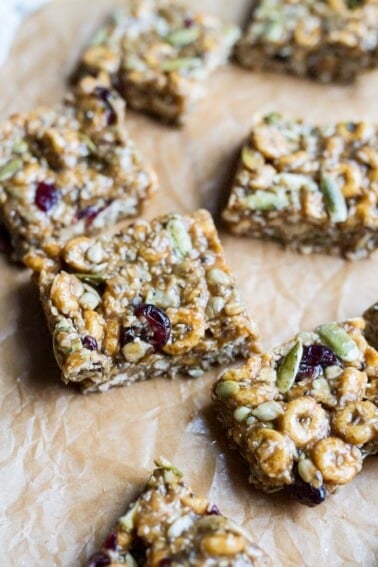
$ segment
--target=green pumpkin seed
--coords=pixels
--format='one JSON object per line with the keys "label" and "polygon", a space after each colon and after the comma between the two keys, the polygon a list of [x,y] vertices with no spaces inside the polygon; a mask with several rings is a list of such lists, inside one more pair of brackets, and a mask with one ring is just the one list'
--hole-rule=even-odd
{"label": "green pumpkin seed", "polygon": [[217,384],[217,385],[215,389],[215,392],[218,397],[222,399],[225,399],[235,394],[239,391],[240,387],[238,383],[233,381],[222,381]]}
{"label": "green pumpkin seed", "polygon": [[124,562],[125,567],[138,567],[138,565],[136,561],[130,553],[126,553],[125,557],[124,558],[125,564]]}
{"label": "green pumpkin seed", "polygon": [[270,421],[275,420],[278,416],[282,414],[284,410],[279,402],[273,400],[271,401],[264,402],[251,411],[253,416],[262,421]]}
{"label": "green pumpkin seed", "polygon": [[250,209],[263,211],[274,210],[279,210],[288,206],[289,202],[288,197],[283,193],[277,193],[270,191],[258,191],[253,194],[246,197],[245,202]]}
{"label": "green pumpkin seed", "polygon": [[255,152],[248,146],[244,146],[242,150],[241,157],[243,163],[248,169],[253,170],[254,170],[263,165],[263,160],[261,156],[261,155],[256,152]]}
{"label": "green pumpkin seed", "polygon": [[125,68],[129,71],[136,71],[143,72],[146,68],[146,64],[138,57],[133,55],[129,55],[125,61]]}
{"label": "green pumpkin seed", "polygon": [[106,27],[99,29],[97,33],[94,36],[91,42],[91,47],[97,47],[103,45],[106,41],[108,37],[108,31]]}
{"label": "green pumpkin seed", "polygon": [[14,159],[9,161],[6,164],[0,168],[0,181],[4,181],[11,178],[12,177],[22,168],[23,162],[21,159]]}
{"label": "green pumpkin seed", "polygon": [[173,245],[175,250],[182,259],[192,250],[192,242],[189,234],[185,226],[182,221],[178,218],[172,218],[167,224],[167,229],[171,238]]}
{"label": "green pumpkin seed", "polygon": [[327,210],[332,221],[335,222],[345,222],[348,217],[348,211],[345,199],[339,186],[334,179],[329,176],[322,176],[320,187],[323,194]]}
{"label": "green pumpkin seed", "polygon": [[278,42],[281,40],[284,30],[284,23],[281,19],[276,21],[269,21],[265,23],[262,34],[266,40],[270,41],[274,43]]}
{"label": "green pumpkin seed", "polygon": [[13,152],[18,154],[22,154],[28,151],[28,145],[26,141],[24,140],[20,140],[14,144],[12,150]]}
{"label": "green pumpkin seed", "polygon": [[174,31],[167,35],[165,39],[172,45],[175,46],[182,47],[190,44],[197,40],[200,34],[200,31],[198,27],[190,27],[188,28],[184,28]]}
{"label": "green pumpkin seed", "polygon": [[66,354],[71,354],[80,350],[83,348],[82,342],[80,338],[78,336],[71,341],[70,345],[67,349]]}
{"label": "green pumpkin seed", "polygon": [[321,338],[333,351],[338,357],[347,362],[352,362],[360,357],[360,352],[356,344],[343,328],[335,323],[331,323],[320,326],[316,330]]}
{"label": "green pumpkin seed", "polygon": [[264,115],[264,120],[267,124],[272,125],[276,124],[281,121],[282,117],[283,116],[279,113],[275,112],[272,112],[265,116]]}
{"label": "green pumpkin seed", "polygon": [[317,479],[317,475],[318,471],[310,459],[303,458],[299,460],[298,465],[298,472],[303,481],[310,484]]}
{"label": "green pumpkin seed", "polygon": [[173,465],[169,460],[162,456],[157,459],[154,462],[156,466],[156,467],[166,469],[164,470],[169,470],[173,471],[175,475],[181,478],[183,477],[183,475],[182,471]]}
{"label": "green pumpkin seed", "polygon": [[119,519],[119,524],[125,531],[129,533],[133,530],[136,516],[137,513],[139,508],[139,504],[135,503],[124,516]]}
{"label": "green pumpkin seed", "polygon": [[241,422],[245,420],[251,413],[251,409],[247,407],[243,406],[239,406],[234,410],[233,415],[234,419],[239,422]]}
{"label": "green pumpkin seed", "polygon": [[202,63],[200,58],[196,57],[184,57],[180,58],[172,59],[162,61],[160,66],[161,70],[165,72],[169,72],[178,71],[186,69],[192,69],[200,67]]}
{"label": "green pumpkin seed", "polygon": [[297,375],[302,357],[303,353],[303,347],[302,343],[299,339],[292,348],[287,354],[284,358],[280,365],[278,369],[277,376],[277,386],[280,392],[284,393],[288,392],[294,383],[296,375]]}

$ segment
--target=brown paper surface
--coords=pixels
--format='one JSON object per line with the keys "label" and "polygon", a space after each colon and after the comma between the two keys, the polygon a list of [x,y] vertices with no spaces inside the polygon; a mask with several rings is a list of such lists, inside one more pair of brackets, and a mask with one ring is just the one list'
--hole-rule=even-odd
{"label": "brown paper surface", "polygon": [[[317,567],[374,567],[378,563],[377,458],[368,459],[360,476],[318,508],[310,509],[288,501],[281,495],[267,496],[248,487],[246,467],[237,453],[229,450],[210,408],[209,393],[217,371],[195,380],[157,380],[86,397],[61,384],[42,312],[26,271],[9,265],[0,257],[0,434],[0,563],[9,567],[54,566],[79,566],[104,537],[149,476],[154,458],[163,455],[182,469],[195,491],[218,503],[224,513],[245,526],[274,559],[274,565]],[[146,209],[147,217],[173,210],[186,211],[202,206],[214,211],[225,195],[238,148],[251,123],[252,112],[278,110],[314,121],[365,119],[377,121],[378,72],[365,75],[354,87],[321,86],[307,81],[268,74],[255,74],[231,65],[212,76],[207,99],[200,104],[184,129],[169,128],[129,111],[128,120],[129,130],[160,177],[161,192]],[[274,244],[236,238],[220,233],[226,253],[251,314],[260,326],[264,346],[268,347],[290,337],[301,328],[310,328],[324,321],[358,315],[377,298],[378,258],[356,263],[319,255],[307,257],[284,251]],[[65,88],[65,80],[81,48],[102,17],[118,0],[58,0],[30,18],[21,28],[7,64],[0,71],[0,113],[2,119],[12,112],[59,100]],[[198,0],[191,3],[233,21],[244,22],[249,9],[249,0]]]}

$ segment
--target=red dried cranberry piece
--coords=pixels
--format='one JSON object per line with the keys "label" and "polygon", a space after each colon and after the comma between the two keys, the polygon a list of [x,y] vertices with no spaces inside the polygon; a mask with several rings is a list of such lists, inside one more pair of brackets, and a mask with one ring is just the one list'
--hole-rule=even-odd
{"label": "red dried cranberry piece", "polygon": [[152,336],[147,339],[155,349],[161,349],[169,340],[171,332],[171,324],[169,319],[165,312],[161,309],[152,304],[140,304],[135,307],[135,315],[139,318],[144,318],[152,332]]}
{"label": "red dried cranberry piece", "polygon": [[39,182],[36,189],[35,198],[35,203],[38,208],[43,212],[47,212],[53,207],[57,204],[59,196],[58,191],[54,183]]}
{"label": "red dried cranberry piece", "polygon": [[209,505],[207,512],[208,515],[220,515],[220,511],[217,505],[213,504],[212,506]]}
{"label": "red dried cranberry piece", "polygon": [[82,343],[85,348],[89,350],[93,351],[98,349],[98,345],[96,340],[94,337],[87,335],[82,339]]}
{"label": "red dried cranberry piece", "polygon": [[172,559],[167,557],[160,560],[158,566],[161,567],[171,567],[172,563]]}
{"label": "red dried cranberry piece", "polygon": [[306,483],[300,476],[297,470],[294,471],[294,484],[287,486],[286,491],[293,499],[302,504],[312,507],[317,506],[325,500],[327,496],[327,492],[324,486],[322,485],[318,488],[313,487],[310,483]]}
{"label": "red dried cranberry piece", "polygon": [[295,380],[299,381],[306,378],[310,378],[314,379],[318,377],[321,373],[321,367],[317,365],[315,366],[303,364],[301,363],[297,374]]}
{"label": "red dried cranberry piece", "polygon": [[118,536],[117,532],[111,532],[105,540],[103,546],[104,549],[108,549],[112,551],[117,551],[118,545]]}
{"label": "red dried cranberry piece", "polygon": [[103,567],[107,566],[111,564],[111,560],[108,554],[103,552],[97,552],[92,555],[88,561],[87,566],[88,567]]}
{"label": "red dried cranberry piece", "polygon": [[194,21],[192,17],[188,16],[184,18],[184,26],[185,28],[189,28],[193,26],[194,25]]}
{"label": "red dried cranberry piece", "polygon": [[117,116],[113,106],[110,101],[111,97],[111,92],[108,88],[99,86],[94,89],[94,94],[103,101],[106,109],[107,122],[108,126],[113,125],[117,122]]}
{"label": "red dried cranberry piece", "polygon": [[86,219],[88,223],[91,223],[97,216],[101,210],[104,210],[101,208],[96,208],[92,205],[89,205],[89,206],[83,209],[78,211],[77,216],[78,220],[80,220],[84,218]]}
{"label": "red dried cranberry piece", "polygon": [[332,350],[325,346],[320,344],[312,344],[314,345],[305,346],[303,350],[303,354],[298,373],[297,372],[296,379],[297,381],[307,377],[316,378],[326,367],[336,365],[341,366],[342,362],[341,361]]}

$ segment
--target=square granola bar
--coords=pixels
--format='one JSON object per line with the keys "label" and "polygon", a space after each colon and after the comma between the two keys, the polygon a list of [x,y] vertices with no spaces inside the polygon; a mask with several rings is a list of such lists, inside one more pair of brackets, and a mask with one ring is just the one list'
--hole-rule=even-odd
{"label": "square granola bar", "polygon": [[246,531],[220,513],[216,505],[212,505],[204,498],[195,496],[190,488],[184,483],[182,473],[164,459],[160,459],[145,488],[135,502],[131,504],[126,514],[119,519],[116,528],[106,539],[101,550],[92,555],[87,563],[87,567],[117,566],[170,567],[196,566],[207,567],[216,566],[227,567],[268,567],[272,564],[265,552],[254,542]]}
{"label": "square granola bar", "polygon": [[250,135],[241,152],[241,158],[227,207],[223,212],[223,218],[231,232],[235,234],[277,240],[302,253],[321,252],[341,255],[349,259],[357,259],[369,256],[378,247],[378,127],[362,122],[344,122],[327,126],[314,126],[299,120],[286,119],[275,112],[261,118],[256,118]]}
{"label": "square granola bar", "polygon": [[153,192],[156,186],[156,177],[153,171],[145,165],[124,127],[125,104],[118,94],[105,83],[89,78],[83,80],[61,106],[38,109],[25,114],[15,114],[0,127],[0,218],[11,236],[15,258],[20,260],[29,249],[40,248],[45,244],[65,242],[76,234],[93,233],[113,225],[119,220],[138,215],[143,203]]}
{"label": "square granola bar", "polygon": [[325,83],[333,81],[344,83],[351,83],[361,71],[378,67],[378,4],[376,0],[262,0],[257,3],[252,20],[236,48],[236,56],[241,64],[250,68],[286,72],[301,76],[307,76]]}
{"label": "square granola bar", "polygon": [[371,334],[377,336],[376,306],[362,317],[341,323],[322,324],[312,332],[302,332],[289,342],[261,355],[254,355],[239,369],[226,371],[215,385],[213,392],[217,413],[229,437],[247,461],[250,473],[250,482],[264,491],[284,490],[299,502],[311,506],[319,504],[339,486],[347,484],[360,472],[365,457],[378,452],[378,350],[369,341]]}
{"label": "square granola bar", "polygon": [[67,243],[54,258],[49,259],[40,254],[29,254],[26,258],[27,265],[39,272],[38,283],[42,302],[53,338],[55,356],[62,371],[62,381],[79,383],[83,391],[105,391],[111,387],[159,376],[174,376],[179,372],[195,378],[213,365],[229,362],[240,356],[247,357],[252,349],[256,349],[257,331],[249,319],[224,256],[211,216],[207,211],[200,210],[188,215],[171,214],[151,221],[139,221],[115,236],[77,237]]}
{"label": "square granola bar", "polygon": [[213,70],[226,62],[234,44],[239,36],[239,29],[233,25],[226,25],[214,17],[203,13],[196,13],[191,9],[179,3],[165,0],[133,0],[124,11],[116,13],[105,26],[98,31],[88,48],[83,53],[76,76],[80,77],[84,75],[108,76],[132,108],[153,114],[168,122],[180,123],[193,105],[204,93],[204,83]]}

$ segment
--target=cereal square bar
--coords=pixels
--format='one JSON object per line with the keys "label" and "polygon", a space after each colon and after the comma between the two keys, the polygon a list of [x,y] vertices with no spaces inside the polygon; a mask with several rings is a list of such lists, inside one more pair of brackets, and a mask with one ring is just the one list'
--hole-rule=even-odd
{"label": "cereal square bar", "polygon": [[275,112],[260,118],[256,117],[250,136],[242,150],[240,163],[233,185],[228,205],[223,213],[223,218],[230,231],[235,234],[277,240],[302,253],[321,252],[341,255],[349,259],[357,259],[369,256],[378,247],[378,128],[363,122],[346,122],[320,127],[297,120],[286,119]]}
{"label": "cereal square bar", "polygon": [[164,0],[140,0],[131,2],[128,8],[115,14],[105,26],[98,31],[89,47],[85,49],[75,76],[91,75],[100,76],[104,74],[109,77],[132,108],[153,114],[168,122],[180,123],[196,101],[203,96],[205,80],[213,70],[226,62],[234,44],[239,36],[239,29],[233,25],[226,25],[214,17],[203,13],[197,13],[180,3]]}
{"label": "cereal square bar", "polygon": [[229,437],[247,461],[250,473],[250,482],[264,491],[284,490],[298,501],[311,506],[320,503],[339,486],[349,483],[361,470],[365,457],[378,451],[378,352],[368,340],[375,325],[373,334],[377,335],[376,306],[362,317],[341,323],[322,324],[312,332],[302,332],[289,342],[261,355],[253,355],[241,369],[225,371],[214,387],[213,394],[219,419],[223,424]]}
{"label": "cereal square bar", "polygon": [[119,519],[115,529],[106,539],[101,550],[95,553],[87,562],[87,567],[98,567],[107,565],[115,567],[120,565],[150,567],[175,567],[194,566],[209,567],[217,565],[223,567],[268,567],[272,564],[265,552],[254,542],[246,531],[220,513],[216,505],[212,505],[204,498],[195,496],[190,488],[184,483],[182,473],[164,459],[160,459],[145,488],[135,502],[131,504],[126,514]]}
{"label": "cereal square bar", "polygon": [[249,68],[288,72],[300,76],[308,76],[324,83],[331,82],[351,83],[361,71],[378,67],[378,2],[374,0],[262,0],[258,2],[251,22],[236,48],[236,55],[241,64]]}
{"label": "cereal square bar", "polygon": [[140,212],[143,202],[154,191],[156,184],[155,174],[144,163],[124,127],[124,101],[107,85],[89,77],[80,83],[73,94],[68,96],[64,104],[53,108],[41,108],[26,114],[16,114],[0,127],[0,218],[12,237],[15,258],[21,260],[24,254],[32,248],[40,248],[47,243],[59,243],[68,239],[76,234],[91,233],[113,225],[119,220],[135,216]]}
{"label": "cereal square bar", "polygon": [[188,215],[171,214],[151,221],[139,221],[115,236],[78,237],[68,242],[54,258],[48,259],[39,254],[29,254],[26,258],[27,265],[39,272],[38,280],[42,302],[53,337],[55,355],[65,382],[78,382],[84,391],[106,390],[112,386],[130,383],[158,376],[173,376],[181,372],[191,377],[199,376],[212,365],[229,362],[240,356],[246,357],[256,344],[257,334],[243,306],[233,277],[225,261],[222,249],[210,213],[200,210]]}

